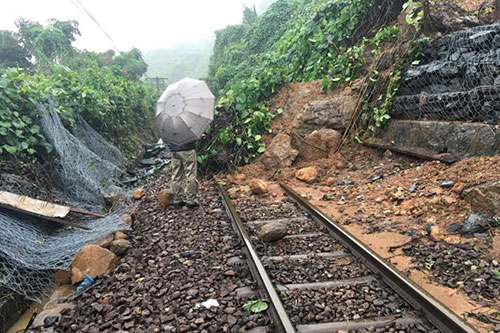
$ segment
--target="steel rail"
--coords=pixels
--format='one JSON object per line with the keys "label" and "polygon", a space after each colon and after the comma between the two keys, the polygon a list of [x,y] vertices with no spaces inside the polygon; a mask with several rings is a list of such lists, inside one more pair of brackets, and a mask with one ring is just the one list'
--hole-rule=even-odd
{"label": "steel rail", "polygon": [[288,316],[280,299],[263,265],[260,260],[240,217],[239,216],[231,200],[221,185],[218,186],[219,191],[223,199],[223,203],[229,216],[230,216],[233,223],[245,246],[243,247],[253,276],[264,291],[266,297],[270,300],[271,306],[270,308],[272,317],[277,326],[277,332],[290,333],[295,333],[296,331]]}
{"label": "steel rail", "polygon": [[396,291],[402,298],[410,303],[417,311],[421,311],[425,317],[430,322],[443,333],[460,333],[465,332],[470,333],[477,332],[441,303],[435,299],[414,283],[405,277],[390,264],[371,250],[343,228],[332,221],[322,212],[315,206],[303,198],[297,192],[281,182],[280,185],[297,203],[308,211],[314,219],[327,227],[335,238],[347,247],[371,269],[376,273],[379,274],[389,287]]}

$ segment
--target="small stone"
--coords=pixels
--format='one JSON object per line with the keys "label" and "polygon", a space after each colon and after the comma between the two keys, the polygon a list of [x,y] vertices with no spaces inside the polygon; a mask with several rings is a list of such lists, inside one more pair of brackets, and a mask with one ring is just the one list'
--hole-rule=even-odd
{"label": "small stone", "polygon": [[235,276],[236,274],[237,273],[233,270],[227,270],[229,271],[225,271],[224,274],[226,276]]}
{"label": "small stone", "polygon": [[330,189],[329,187],[322,187],[321,190],[321,192],[326,193],[327,193],[331,190]]}
{"label": "small stone", "polygon": [[124,214],[120,217],[121,221],[122,221],[126,224],[130,226],[132,226],[133,220],[132,216],[129,214]]}
{"label": "small stone", "polygon": [[174,192],[169,188],[165,189],[163,189],[159,192],[158,197],[158,201],[161,207],[165,209],[167,207],[173,204],[174,200]]}
{"label": "small stone", "polygon": [[441,241],[446,237],[445,234],[445,230],[442,228],[438,226],[431,226],[430,229],[430,237],[435,241]]}
{"label": "small stone", "polygon": [[298,179],[309,184],[311,184],[315,182],[318,176],[318,172],[317,168],[313,167],[307,167],[301,169],[297,171],[295,175],[297,179]]}
{"label": "small stone", "polygon": [[201,318],[197,318],[195,321],[195,324],[199,325],[204,323],[205,322],[203,318],[199,317]]}
{"label": "small stone", "polygon": [[329,186],[331,186],[335,184],[336,182],[335,178],[333,177],[328,177],[326,183]]}
{"label": "small stone", "polygon": [[114,236],[114,240],[124,239],[128,239],[129,238],[128,235],[121,231],[116,231],[118,232],[115,232]]}
{"label": "small stone", "polygon": [[117,255],[125,255],[132,246],[131,244],[128,240],[124,239],[118,239],[111,242],[110,247],[111,252],[112,252]]}
{"label": "small stone", "polygon": [[383,155],[385,157],[383,158],[390,159],[393,157],[393,153],[389,150],[386,150]]}
{"label": "small stone", "polygon": [[234,307],[229,307],[225,308],[224,312],[227,314],[233,314],[236,310],[236,308]]}
{"label": "small stone", "polygon": [[237,322],[238,321],[237,318],[231,315],[228,315],[227,320],[230,327],[234,326]]}
{"label": "small stone", "polygon": [[145,195],[146,191],[143,189],[138,189],[133,192],[133,198],[137,200],[140,199]]}
{"label": "small stone", "polygon": [[247,177],[246,176],[246,175],[241,173],[237,173],[234,177],[235,180],[239,182],[241,182],[245,181]]}
{"label": "small stone", "polygon": [[267,183],[260,179],[254,178],[250,180],[248,184],[252,193],[257,195],[261,195],[269,192],[269,188],[267,184]]}
{"label": "small stone", "polygon": [[110,244],[114,239],[114,235],[113,234],[109,234],[100,238],[95,241],[95,245],[97,245],[104,248],[109,248]]}
{"label": "small stone", "polygon": [[449,188],[453,187],[455,183],[452,181],[448,181],[444,182],[441,182],[443,183],[439,184],[440,187],[445,188]]}

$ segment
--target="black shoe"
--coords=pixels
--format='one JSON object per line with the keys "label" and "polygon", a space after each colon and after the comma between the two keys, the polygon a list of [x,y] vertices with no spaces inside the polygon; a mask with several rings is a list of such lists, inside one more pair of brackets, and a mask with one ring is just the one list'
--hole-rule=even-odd
{"label": "black shoe", "polygon": [[186,205],[186,207],[193,209],[191,208],[198,208],[200,206],[198,202],[196,202],[190,203],[192,202],[187,202]]}
{"label": "black shoe", "polygon": [[181,208],[185,206],[186,206],[187,203],[185,201],[181,200],[182,201],[176,202],[173,204],[175,208]]}

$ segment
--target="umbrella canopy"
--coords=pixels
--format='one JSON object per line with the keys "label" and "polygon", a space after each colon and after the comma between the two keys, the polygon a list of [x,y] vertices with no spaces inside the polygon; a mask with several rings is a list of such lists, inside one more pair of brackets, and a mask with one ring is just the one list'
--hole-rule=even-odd
{"label": "umbrella canopy", "polygon": [[213,115],[215,99],[214,96],[204,81],[197,80],[188,78],[184,78],[176,83],[169,85],[158,100],[155,118],[155,126],[163,141],[179,145],[185,144],[199,139],[213,119]]}

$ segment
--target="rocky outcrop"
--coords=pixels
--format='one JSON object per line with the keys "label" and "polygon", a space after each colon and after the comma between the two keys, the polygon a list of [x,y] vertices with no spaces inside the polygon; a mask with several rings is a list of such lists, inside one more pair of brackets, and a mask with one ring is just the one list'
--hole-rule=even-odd
{"label": "rocky outcrop", "polygon": [[305,137],[303,141],[299,141],[299,159],[306,161],[311,161],[332,156],[335,150],[341,142],[342,136],[338,131],[331,129],[320,129],[314,131]]}
{"label": "rocky outcrop", "polygon": [[357,100],[355,96],[348,95],[329,100],[311,102],[305,105],[303,110],[294,120],[293,126],[299,134],[304,136],[317,129],[328,128],[343,132],[344,131],[348,123],[351,116],[355,109]]}
{"label": "rocky outcrop", "polygon": [[271,223],[267,223],[261,227],[258,233],[258,236],[260,240],[267,242],[273,242],[278,240],[282,238],[287,234],[287,230],[286,225],[280,222],[269,222]]}
{"label": "rocky outcrop", "polygon": [[108,274],[116,265],[118,257],[108,250],[96,245],[89,245],[82,248],[75,256],[71,264],[71,282],[74,284],[85,279],[85,274],[89,274],[93,279],[103,274]]}
{"label": "rocky outcrop", "polygon": [[251,179],[248,184],[252,193],[257,195],[261,195],[269,192],[269,189],[267,183],[260,179],[254,178],[255,179]]}
{"label": "rocky outcrop", "polygon": [[463,190],[463,199],[471,205],[473,209],[483,215],[500,216],[500,181],[493,181],[491,182],[487,182],[483,184],[470,187]]}
{"label": "rocky outcrop", "polygon": [[291,137],[284,133],[279,133],[274,137],[272,141],[263,154],[260,158],[260,162],[268,169],[272,169],[283,168],[291,166],[295,159],[298,154],[298,151],[292,148],[291,141]]}

